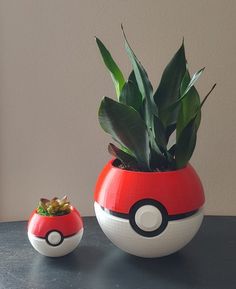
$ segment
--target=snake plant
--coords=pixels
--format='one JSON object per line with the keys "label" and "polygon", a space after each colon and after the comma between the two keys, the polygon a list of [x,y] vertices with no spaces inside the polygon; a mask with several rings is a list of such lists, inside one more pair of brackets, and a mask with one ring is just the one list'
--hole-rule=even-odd
{"label": "snake plant", "polygon": [[99,122],[104,131],[112,136],[117,145],[110,143],[107,150],[118,160],[118,165],[123,168],[132,170],[143,171],[169,171],[184,168],[190,160],[196,145],[197,133],[200,124],[202,107],[207,98],[214,88],[215,84],[205,98],[201,101],[198,93],[194,85],[204,70],[204,67],[198,71],[191,77],[189,72],[185,54],[184,41],[164,70],[158,88],[154,90],[148,77],[147,73],[130,46],[122,26],[125,44],[125,48],[132,66],[132,70],[127,80],[122,72],[105,46],[100,39],[95,38],[104,63],[109,71],[115,87],[117,99],[113,100],[112,98],[104,97],[99,108]]}

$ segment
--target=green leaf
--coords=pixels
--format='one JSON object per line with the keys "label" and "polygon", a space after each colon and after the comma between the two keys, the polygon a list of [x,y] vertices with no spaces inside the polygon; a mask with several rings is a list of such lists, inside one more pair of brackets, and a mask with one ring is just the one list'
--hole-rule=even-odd
{"label": "green leaf", "polygon": [[[150,165],[153,170],[161,170],[159,171],[166,170],[164,169],[168,166],[168,162],[163,153],[163,148],[159,147],[155,138],[154,131],[153,132],[150,128],[148,131],[149,135],[150,147]],[[154,124],[153,125],[154,127]]]}
{"label": "green leaf", "polygon": [[172,124],[166,127],[166,130],[165,128],[167,143],[168,143],[170,137],[175,130],[176,128],[176,123],[175,123],[173,124]]}
{"label": "green leaf", "polygon": [[111,143],[108,145],[108,149],[109,153],[118,159],[126,166],[134,168],[138,168],[138,164],[135,158],[130,155],[121,149],[115,146],[115,145]]}
{"label": "green leaf", "polygon": [[179,97],[179,93],[180,85],[185,73],[186,69],[186,62],[184,44],[183,42],[182,45],[166,67],[162,75],[160,83],[154,95],[154,100],[157,106],[158,110],[158,114],[161,120],[166,127],[176,122],[177,118],[178,110],[179,107],[177,106],[172,110],[166,111],[166,108],[170,106],[170,104],[175,103]]}
{"label": "green leaf", "polygon": [[189,72],[187,68],[184,75],[184,76],[181,82],[180,89],[180,98],[176,101],[178,102],[182,100],[183,99],[181,99],[184,94],[185,94],[186,90],[189,85],[191,81],[190,73]]}
{"label": "green leaf", "polygon": [[195,87],[193,86],[190,87],[191,80],[192,82],[192,86],[194,82],[193,82],[190,78],[190,76],[188,71],[186,71],[185,75],[181,84],[180,93],[182,94],[180,95],[185,94],[185,97],[181,100],[180,104],[180,108],[177,121],[176,134],[176,136],[177,142],[181,132],[187,125],[195,116],[196,114],[196,120],[195,122],[196,128],[197,130],[200,124],[201,118],[200,102],[200,98],[198,93]]}
{"label": "green leaf", "polygon": [[165,128],[162,123],[160,119],[156,116],[154,115],[153,123],[155,139],[158,146],[162,152],[166,152],[167,140],[166,135]]}
{"label": "green leaf", "polygon": [[177,141],[175,149],[175,158],[177,170],[178,169],[185,167],[190,159],[192,155],[195,148],[197,136],[197,132],[196,119],[197,115],[196,115],[181,132]]}
{"label": "green leaf", "polygon": [[186,68],[186,71],[181,83],[180,90],[180,96],[175,102],[171,104],[162,111],[163,114],[167,114],[170,113],[180,106],[181,101],[187,96],[187,94],[189,91],[193,86],[200,76],[204,69],[203,67],[202,69],[195,73],[191,79],[190,80],[190,75],[188,70]]}
{"label": "green leaf", "polygon": [[123,75],[121,71],[118,66],[113,59],[110,53],[100,39],[99,39],[95,37],[95,39],[101,54],[104,62],[106,66],[110,72],[113,82],[115,86],[116,93],[119,100],[119,98],[120,94],[125,83],[125,80]]}
{"label": "green leaf", "polygon": [[190,75],[188,70],[186,68],[186,70],[185,74],[181,83],[180,92],[180,97],[176,102],[169,106],[169,109],[172,109],[177,105],[185,98],[186,98],[187,94],[194,85],[195,83],[198,79],[204,70],[204,68],[202,68],[194,74],[192,78],[190,80]]}
{"label": "green leaf", "polygon": [[152,124],[152,116],[155,109],[155,104],[154,104],[152,99],[153,93],[153,89],[151,84],[148,78],[148,76],[145,70],[140,62],[134,53],[129,44],[123,28],[123,26],[121,26],[125,40],[125,48],[131,62],[135,76],[138,86],[140,92],[142,96],[145,106],[145,121],[148,128],[151,128]]}
{"label": "green leaf", "polygon": [[131,107],[115,101],[109,98],[105,97],[102,101],[99,110],[99,120],[101,127],[123,146],[127,147],[132,153],[135,156],[140,167],[145,170],[149,170],[149,161],[150,153],[148,132],[146,126],[144,122],[137,111]]}
{"label": "green leaf", "polygon": [[142,96],[139,90],[134,73],[133,71],[132,71],[129,77],[128,82],[126,82],[122,89],[120,96],[119,101],[120,102],[127,105],[132,107],[136,110],[140,112],[142,103]]}
{"label": "green leaf", "polygon": [[[200,100],[200,98],[196,89],[193,85],[197,80],[203,71],[204,69],[203,67],[202,69],[195,73],[191,79],[190,75],[188,70],[186,68],[186,71],[181,83],[180,90],[180,95],[179,99],[164,110],[165,111],[162,112],[167,114],[172,112],[173,111],[177,108],[179,109],[177,122],[179,122],[177,136],[178,137],[180,130],[181,132],[181,126],[183,129],[188,122],[192,117],[196,110],[199,106]],[[176,123],[174,123],[168,126],[167,125],[166,132],[167,138],[168,140],[170,136],[176,128]],[[201,113],[199,110],[199,114],[197,118],[197,127],[199,127],[201,118]]]}
{"label": "green leaf", "polygon": [[176,145],[177,144],[173,144],[168,151],[173,157],[175,155]]}
{"label": "green leaf", "polygon": [[[185,115],[180,116],[181,131],[178,127],[178,122],[177,125],[177,140],[175,152],[175,156],[176,164],[177,168],[182,168],[186,166],[192,155],[195,148],[197,136],[197,131],[199,127],[200,121],[201,108],[208,97],[215,88],[216,84],[215,83],[211,89],[204,98],[204,99],[200,104],[200,99],[195,102],[198,102],[198,108],[196,103],[191,106],[189,105],[190,110],[192,110],[192,113],[188,113]],[[193,86],[188,93],[188,95],[193,90],[192,94],[190,97],[193,97],[195,92]],[[190,99],[189,96],[185,98],[185,100]],[[184,127],[184,121],[187,124]]]}
{"label": "green leaf", "polygon": [[154,150],[152,146],[150,149],[150,156],[151,154],[150,162],[150,166],[153,172],[154,171],[165,171],[168,166],[168,162],[166,158],[160,153],[159,154],[155,148]]}
{"label": "green leaf", "polygon": [[[195,83],[198,79],[204,70],[206,68],[203,68],[201,69],[195,73],[191,79],[188,84],[185,88],[185,90],[182,89],[185,87],[181,87],[182,91],[181,92],[181,98],[183,98],[186,93],[192,88],[190,87],[193,87]],[[190,75],[189,74],[188,70],[187,69],[185,73],[186,74]],[[190,77],[188,76],[187,76],[188,78]]]}
{"label": "green leaf", "polygon": [[147,128],[149,135],[151,150],[152,167],[156,168],[159,166],[164,167],[166,164],[166,160],[156,142],[154,135],[154,123],[153,119],[154,115],[157,115],[156,105],[153,99],[153,89],[146,72],[142,65],[134,53],[129,44],[123,28],[121,25],[125,40],[125,47],[130,60],[132,65],[136,80],[143,99],[144,111],[144,117]]}

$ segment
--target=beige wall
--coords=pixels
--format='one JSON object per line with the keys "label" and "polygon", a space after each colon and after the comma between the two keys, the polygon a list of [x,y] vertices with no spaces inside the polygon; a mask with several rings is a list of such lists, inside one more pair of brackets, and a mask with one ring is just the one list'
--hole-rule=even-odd
{"label": "beige wall", "polygon": [[217,89],[206,104],[197,147],[192,161],[203,181],[207,199],[206,214],[236,215],[236,178],[235,174],[236,152],[236,139],[234,126],[236,122],[236,97],[235,93],[236,41],[235,35],[236,25],[236,1],[211,0],[205,1],[174,0],[170,1],[114,0],[76,0],[50,0],[0,0],[0,220],[25,220],[41,196],[50,197],[67,193],[83,215],[93,215],[93,189],[98,173],[109,158],[105,148],[109,139],[99,127],[97,120],[97,109],[102,96],[114,96],[113,87],[100,58],[94,40],[93,35],[100,36],[111,50],[126,74],[130,69],[129,63],[123,48],[123,42],[120,26],[122,21],[132,45],[148,71],[155,87],[158,83],[162,69],[181,43],[184,35],[191,73],[206,65],[206,70],[198,85],[199,90],[203,97],[214,82],[218,84]]}

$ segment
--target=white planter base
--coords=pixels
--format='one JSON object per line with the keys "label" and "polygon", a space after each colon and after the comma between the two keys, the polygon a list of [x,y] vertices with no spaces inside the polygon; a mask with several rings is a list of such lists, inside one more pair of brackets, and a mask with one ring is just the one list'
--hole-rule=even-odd
{"label": "white planter base", "polygon": [[45,239],[39,238],[28,232],[28,237],[30,242],[34,248],[36,250],[41,254],[50,257],[58,257],[66,255],[73,251],[79,244],[82,238],[83,234],[83,229],[81,229],[78,233],[70,237],[66,238],[65,237],[63,241],[60,245],[56,246],[52,246],[47,243]]}
{"label": "white planter base", "polygon": [[167,226],[161,234],[155,237],[144,237],[135,232],[130,225],[129,220],[114,216],[106,212],[95,202],[94,206],[97,219],[103,231],[110,240],[118,247],[124,251],[136,256],[150,258],[166,256],[179,250],[185,246],[195,235],[199,229],[203,219],[203,209],[198,210],[196,214],[186,218],[173,221],[169,221]]}

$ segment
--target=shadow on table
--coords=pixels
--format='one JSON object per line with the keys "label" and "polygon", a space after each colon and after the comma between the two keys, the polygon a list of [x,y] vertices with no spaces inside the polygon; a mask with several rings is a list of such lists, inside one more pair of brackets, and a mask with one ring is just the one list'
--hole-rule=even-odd
{"label": "shadow on table", "polygon": [[169,256],[161,258],[151,259],[140,258],[124,253],[119,250],[114,249],[107,258],[104,258],[102,263],[96,274],[98,279],[102,279],[106,282],[108,287],[115,283],[120,283],[120,288],[131,288],[135,285],[139,284],[139,288],[153,288],[153,283],[160,286],[169,284],[170,287],[165,288],[173,288],[173,284],[181,286],[175,288],[198,288],[201,283],[198,272],[198,268],[199,264],[196,264],[193,259],[182,253],[178,252]]}
{"label": "shadow on table", "polygon": [[83,271],[90,271],[97,267],[99,262],[103,259],[104,255],[102,251],[98,248],[97,247],[85,246],[80,246],[75,250],[71,253],[65,256],[56,258],[47,257],[38,255],[34,265],[39,268],[41,266],[47,266],[49,270],[56,269],[60,269],[64,271],[72,271],[76,272]]}
{"label": "shadow on table", "polygon": [[92,285],[101,283],[106,288],[112,288],[113,284],[120,284],[120,288],[132,288],[134,285],[139,284],[141,288],[148,288],[154,284],[166,284],[166,279],[171,284],[181,284],[182,288],[198,288],[199,278],[196,266],[198,266],[191,257],[180,252],[162,258],[150,259],[136,257],[123,252],[117,248],[112,246],[106,251],[93,246],[84,245],[79,247],[67,256],[56,258],[51,258],[38,255],[34,263],[34,269],[40,268],[44,267],[53,274],[52,272],[64,272],[87,273],[93,276],[92,280],[87,280],[89,285],[92,281]]}

